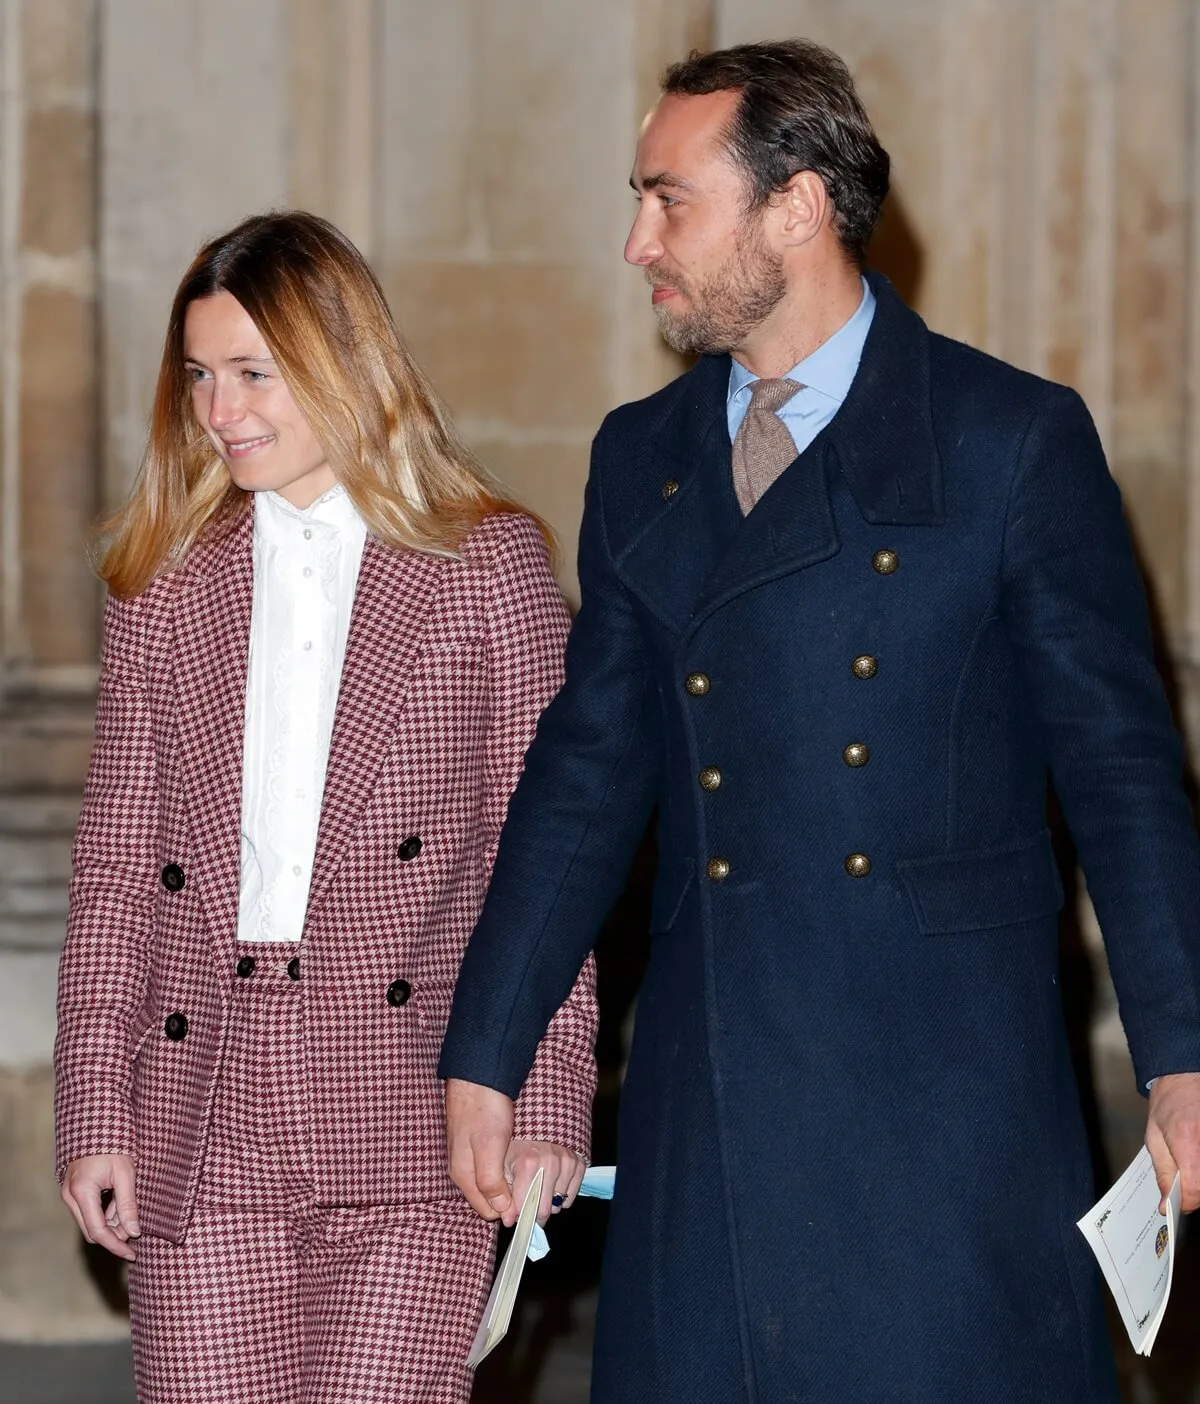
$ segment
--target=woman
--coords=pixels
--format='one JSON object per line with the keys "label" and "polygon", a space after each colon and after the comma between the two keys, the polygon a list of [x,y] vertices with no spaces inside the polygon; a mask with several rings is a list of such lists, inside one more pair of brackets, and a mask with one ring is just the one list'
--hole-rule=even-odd
{"label": "woman", "polygon": [[[183,279],[172,308],[144,463],[128,504],[110,526],[100,567],[109,588],[95,744],[74,850],[69,926],[60,972],[56,1110],[61,1193],[88,1239],[129,1260],[135,1367],[142,1404],[467,1400],[472,1379],[464,1361],[488,1294],[494,1239],[446,1176],[442,1090],[434,1071],[459,960],[481,904],[507,802],[540,711],[558,686],[567,621],[538,524],[496,495],[399,339],[379,286],[357,251],[333,226],[306,213],[254,217],[203,248]],[[553,1024],[521,1096],[511,1162],[519,1194],[539,1165],[545,1170],[541,1216],[573,1200],[587,1156],[595,1008],[591,962]]]}

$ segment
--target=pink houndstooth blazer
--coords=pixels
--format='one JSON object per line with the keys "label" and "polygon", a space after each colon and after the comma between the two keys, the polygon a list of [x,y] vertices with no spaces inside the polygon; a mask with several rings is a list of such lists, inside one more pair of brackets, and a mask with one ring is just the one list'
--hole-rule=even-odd
{"label": "pink houndstooth blazer", "polygon": [[[536,525],[523,516],[489,517],[471,536],[459,561],[390,549],[369,538],[364,548],[336,714],[303,942],[301,988],[306,1011],[308,1077],[314,1129],[313,1166],[319,1200],[338,1205],[405,1203],[458,1196],[445,1171],[443,1095],[435,1070],[458,964],[482,902],[504,814],[539,714],[559,685],[567,620]],[[243,726],[252,588],[252,509],[247,509],[230,531],[197,544],[182,567],[156,581],[138,598],[108,602],[95,742],[74,848],[68,932],[60,969],[56,1080],[57,1166],[88,1154],[123,1153],[135,1156],[142,1228],[178,1242],[186,1231],[199,1179],[235,973]],[[554,1018],[517,1105],[517,1134],[587,1152],[594,1081],[595,975],[590,958],[567,1002]]]}

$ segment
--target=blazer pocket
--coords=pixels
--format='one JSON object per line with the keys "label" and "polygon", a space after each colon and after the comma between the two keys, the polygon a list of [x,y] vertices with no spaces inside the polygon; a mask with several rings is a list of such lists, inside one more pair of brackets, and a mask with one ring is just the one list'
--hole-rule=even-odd
{"label": "blazer pocket", "polygon": [[1064,894],[1048,831],[1043,831],[1034,838],[1021,843],[898,861],[895,868],[906,890],[921,934],[932,935],[988,930],[1055,915],[1064,905]]}
{"label": "blazer pocket", "polygon": [[669,931],[674,923],[693,879],[694,865],[691,858],[660,863],[654,884],[650,915],[650,932],[656,933]]}

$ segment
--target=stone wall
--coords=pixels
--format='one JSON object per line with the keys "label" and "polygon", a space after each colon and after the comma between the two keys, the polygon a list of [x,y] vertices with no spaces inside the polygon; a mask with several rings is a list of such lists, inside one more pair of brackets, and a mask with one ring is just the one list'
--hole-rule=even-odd
{"label": "stone wall", "polygon": [[[652,391],[679,368],[657,338],[640,275],[620,261],[633,204],[626,186],[637,130],[663,64],[693,46],[801,32],[829,43],[848,58],[895,163],[896,190],[875,257],[934,327],[1078,387],[1089,401],[1123,486],[1157,602],[1168,663],[1193,737],[1200,737],[1199,433],[1192,404],[1200,340],[1198,8],[1187,0],[652,0],[257,0],[211,0],[201,8],[152,0],[0,0],[0,1335],[122,1329],[82,1269],[75,1237],[49,1186],[48,1072],[56,950],[61,936],[68,844],[88,743],[99,601],[82,549],[95,510],[122,500],[137,464],[170,294],[200,241],[253,210],[292,203],[341,223],[375,263],[409,339],[487,463],[559,531],[564,589],[574,595],[573,553],[591,434],[610,405]],[[1113,1124],[1129,1135],[1128,1080],[1111,1005],[1101,1000],[1102,1081]]]}

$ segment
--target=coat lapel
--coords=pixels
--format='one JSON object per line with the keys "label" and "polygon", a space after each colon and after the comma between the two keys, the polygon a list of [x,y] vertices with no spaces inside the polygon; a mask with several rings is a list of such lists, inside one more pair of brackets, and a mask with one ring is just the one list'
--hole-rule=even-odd
{"label": "coat lapel", "polygon": [[860,365],[845,401],[831,422],[780,476],[742,523],[728,549],[702,587],[691,622],[692,629],[742,592],[833,557],[841,546],[831,495],[836,474],[842,477],[863,519],[874,524],[938,525],[945,520],[940,460],[931,412],[928,332],[922,320],[902,302],[884,277],[869,274],[877,304]]}
{"label": "coat lapel", "polygon": [[[642,524],[615,557],[613,566],[624,582],[666,627],[677,634],[685,629],[705,583],[738,528],[740,513],[732,490],[729,469],[731,451],[725,410],[730,362],[726,356],[702,359],[678,384],[680,393],[660,422],[651,427],[641,457],[648,467],[636,476],[637,488],[650,503]],[[633,504],[632,520],[642,504]]]}
{"label": "coat lapel", "polygon": [[451,570],[462,568],[442,558],[415,552],[390,549],[368,536],[358,578],[333,728],[306,921],[318,910],[371,793],[393,739],[397,719],[438,593]]}
{"label": "coat lapel", "polygon": [[236,934],[240,868],[240,823],[244,719],[253,581],[252,539],[253,512],[247,505],[230,530],[194,547],[171,615],[174,634],[173,663],[184,791],[196,852],[200,894],[214,933]]}

